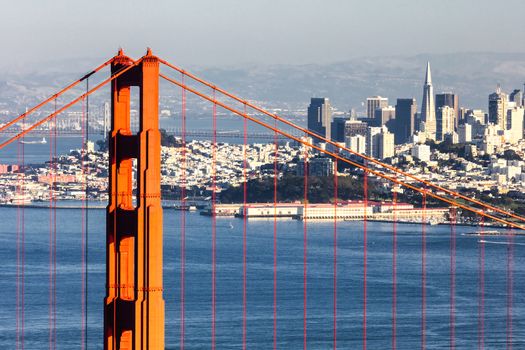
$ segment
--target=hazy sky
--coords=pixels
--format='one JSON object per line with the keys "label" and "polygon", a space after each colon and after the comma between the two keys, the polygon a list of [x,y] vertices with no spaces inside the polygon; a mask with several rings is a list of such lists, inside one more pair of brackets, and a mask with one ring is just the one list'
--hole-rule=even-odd
{"label": "hazy sky", "polygon": [[511,52],[524,51],[525,35],[525,0],[507,0],[498,2],[493,0],[297,0],[158,0],[86,0],[82,1],[68,0],[0,0],[1,9],[0,24],[2,51],[0,66],[6,67],[23,62],[48,61],[56,58],[97,57],[110,57],[121,46],[132,56],[140,56],[149,45],[156,54],[184,65],[222,66],[243,63],[329,63],[357,56],[477,51]]}

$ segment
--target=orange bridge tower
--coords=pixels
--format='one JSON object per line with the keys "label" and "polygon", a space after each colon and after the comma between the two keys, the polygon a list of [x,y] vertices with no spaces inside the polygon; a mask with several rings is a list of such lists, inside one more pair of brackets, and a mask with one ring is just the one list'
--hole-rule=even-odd
{"label": "orange bridge tower", "polygon": [[[109,143],[109,204],[107,208],[106,294],[104,306],[104,348],[110,350],[139,349],[143,350],[164,349],[164,312],[162,262],[162,213],[160,189],[160,140],[158,111],[159,99],[159,59],[148,50],[147,55],[136,62],[119,51],[111,66],[111,73],[115,74],[126,67],[134,66],[112,82],[112,119]],[[140,108],[139,133],[133,134],[131,130],[130,109],[130,94],[132,85],[140,89]],[[133,162],[136,158],[136,188],[133,188]]]}

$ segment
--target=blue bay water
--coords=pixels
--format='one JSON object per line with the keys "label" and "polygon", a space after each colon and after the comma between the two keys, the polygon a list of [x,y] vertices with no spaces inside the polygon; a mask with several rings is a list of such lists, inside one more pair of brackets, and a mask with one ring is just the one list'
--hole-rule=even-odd
{"label": "blue bay water", "polygon": [[[24,144],[22,147],[16,140],[2,149],[0,156],[0,164],[22,164],[22,154],[23,156],[23,164],[41,164],[50,160],[50,138],[46,136],[46,144],[35,143],[33,144]],[[82,148],[82,136],[61,136],[57,138],[56,149],[57,147],[56,154],[63,155],[69,154],[70,150]],[[26,141],[33,142],[42,140],[42,136],[28,136],[23,139]],[[0,138],[0,142],[8,140],[5,136]],[[51,150],[53,154],[54,150]]]}
{"label": "blue bay water", "polygon": [[[211,218],[187,212],[186,249],[186,349],[210,349],[211,339]],[[249,349],[269,349],[273,339],[273,220],[249,220],[247,239],[247,341]],[[48,348],[49,214],[48,209],[25,209],[25,345],[27,349]],[[242,349],[242,219],[217,218],[217,349]],[[289,220],[278,221],[277,258],[278,264],[277,348],[300,349],[303,345],[303,222]],[[80,348],[81,300],[81,211],[73,209],[58,210],[57,305],[58,348],[69,349]],[[337,348],[353,349],[362,347],[363,287],[363,226],[361,222],[339,222],[337,248]],[[308,347],[312,349],[331,349],[333,336],[333,222],[309,222],[308,227],[308,288],[307,331]],[[368,222],[367,319],[367,344],[369,349],[391,349],[392,271],[392,224]],[[398,225],[397,345],[399,349],[419,348],[421,342],[421,227],[417,225]],[[450,228],[446,226],[427,226],[427,349],[448,348],[450,335]],[[456,346],[461,349],[478,347],[478,290],[480,237],[466,234],[476,228],[457,227]],[[507,240],[504,236],[486,237],[485,252],[485,348],[498,349],[506,347]],[[16,325],[16,208],[0,208],[0,348],[15,349]],[[105,210],[89,210],[89,226],[88,349],[102,349],[102,311],[105,279]],[[180,211],[164,210],[164,296],[166,303],[166,349],[180,348]],[[514,237],[512,346],[517,349],[525,347],[524,279],[525,237]]]}

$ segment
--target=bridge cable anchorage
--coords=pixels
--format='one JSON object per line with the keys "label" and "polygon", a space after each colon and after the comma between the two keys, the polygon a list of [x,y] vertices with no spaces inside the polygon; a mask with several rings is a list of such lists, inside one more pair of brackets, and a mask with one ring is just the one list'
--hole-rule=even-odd
{"label": "bridge cable anchorage", "polygon": [[[422,194],[422,189],[416,186],[392,177],[380,171],[365,167],[361,164],[339,155],[333,152],[328,151],[289,133],[280,129],[276,129],[272,126],[260,120],[249,115],[245,115],[243,112],[231,107],[224,103],[215,100],[209,96],[162,74],[159,74],[160,77],[174,84],[182,87],[194,94],[227,110],[266,128],[277,132],[281,135],[287,138],[309,147],[327,155],[363,170],[367,169],[367,172],[374,175],[385,179],[391,182],[413,190]],[[431,191],[426,191],[427,196],[437,199],[448,204],[453,205],[471,212],[477,215],[482,216],[516,229],[525,230],[525,226],[520,225],[514,222],[503,219],[487,213],[470,206],[458,202],[454,200],[440,195]],[[487,204],[481,203],[480,206],[491,210],[491,206]],[[511,217],[511,213],[507,213]],[[343,149],[342,145],[340,148]]]}
{"label": "bridge cable anchorage", "polygon": [[[181,203],[182,209],[180,212],[181,220],[180,257],[181,261],[180,272],[180,301],[181,305],[180,316],[180,349],[184,350],[185,344],[185,302],[186,276],[186,216],[187,204],[186,200],[187,190],[186,184],[187,180],[187,163],[186,146],[187,148],[186,139],[186,90],[181,88],[181,125],[182,129],[181,136],[182,150],[181,154],[182,160],[181,165],[181,177],[182,181],[181,192]],[[182,72],[181,78],[184,82],[184,75]]]}
{"label": "bridge cable anchorage", "polygon": [[56,117],[56,116],[69,108],[82,100],[82,99],[98,90],[109,82],[113,81],[126,72],[140,63],[143,59],[142,58],[123,68],[88,91],[88,92],[81,95],[76,98],[63,106],[59,109],[53,113],[42,119],[36,122],[29,127],[24,129],[19,133],[0,144],[0,150],[6,146],[14,141],[19,139],[33,130],[39,126]]}
{"label": "bridge cable anchorage", "polygon": [[309,158],[309,151],[308,147],[304,147],[304,167],[303,171],[304,189],[304,203],[303,226],[303,350],[307,350],[307,249],[308,228],[307,224],[308,220],[308,176],[309,168],[308,164]]}
{"label": "bridge cable anchorage", "polygon": [[[242,302],[243,306],[242,315],[243,328],[242,335],[242,344],[243,350],[246,350],[247,324],[247,146],[248,148],[247,139],[247,120],[243,118],[243,227],[242,250],[243,280],[242,295],[243,293]],[[244,105],[244,113],[247,113],[246,105]]]}
{"label": "bridge cable anchorage", "polygon": [[0,126],[0,133],[2,132],[16,123],[22,120],[43,106],[54,100],[69,90],[70,90],[87,78],[101,70],[113,62],[114,58],[112,58],[107,61],[103,63],[90,72],[83,76],[82,78],[78,79],[67,86],[46,99],[40,103],[33,107],[28,110],[4,125]]}
{"label": "bridge cable anchorage", "polygon": [[479,268],[478,266],[479,271],[478,294],[478,349],[485,349],[485,240],[485,218],[481,216],[480,230],[479,251],[479,258],[478,256]]}
{"label": "bridge cable anchorage", "polygon": [[456,231],[457,211],[456,207],[452,207],[450,211],[450,278],[450,318],[449,322],[450,334],[450,349],[453,350],[456,348],[455,331],[455,311],[456,313],[455,306],[456,282]]}
{"label": "bridge cable anchorage", "polygon": [[[471,203],[483,206],[490,210],[509,216],[522,222],[525,222],[525,217],[509,212],[467,196],[432,183],[380,161],[372,157],[364,155],[344,146],[339,145],[335,142],[305,128],[299,126],[281,117],[247,101],[196,76],[186,71],[185,75],[205,86],[212,88],[218,92],[240,103],[245,103],[251,108],[272,118],[276,119],[280,122],[310,136],[314,137],[335,147],[350,153],[363,159],[406,177],[432,188],[438,191],[442,191],[452,196],[456,196]],[[174,70],[180,72],[184,70],[174,65],[163,59],[159,59],[159,62]],[[170,81],[170,78],[162,74],[159,75],[164,79]],[[194,90],[188,87],[189,91]]]}
{"label": "bridge cable anchorage", "polygon": [[[278,186],[279,172],[278,167],[279,147],[277,138],[277,134],[278,133],[274,132],[274,179],[273,183],[274,187],[273,189],[274,209],[273,236],[273,349],[276,350],[277,348],[277,252],[278,254],[277,245],[278,244],[277,237],[277,214],[278,192]],[[248,122],[245,118],[245,122]]]}
{"label": "bridge cable anchorage", "polygon": [[426,231],[427,219],[426,215],[427,197],[427,191],[425,187],[422,196],[422,209],[421,232],[421,349],[426,349]]}
{"label": "bridge cable anchorage", "polygon": [[[367,350],[367,267],[368,261],[367,256],[368,252],[367,241],[367,221],[368,199],[368,172],[365,168],[363,175],[363,285],[362,289],[363,297],[363,304],[362,327],[362,346],[363,350]],[[365,167],[368,167],[367,160],[364,160]]]}

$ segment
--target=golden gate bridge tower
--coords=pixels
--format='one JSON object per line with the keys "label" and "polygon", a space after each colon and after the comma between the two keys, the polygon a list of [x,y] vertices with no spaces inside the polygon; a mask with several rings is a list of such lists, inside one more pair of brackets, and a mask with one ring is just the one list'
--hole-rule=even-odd
{"label": "golden gate bridge tower", "polygon": [[[159,80],[159,60],[149,51],[139,64],[133,66],[134,62],[121,51],[115,58],[111,66],[112,75],[128,67],[133,67],[112,82],[111,89],[112,109],[111,132],[109,146],[109,204],[107,208],[106,289],[104,320],[104,345],[107,350],[144,349],[164,349],[164,310],[162,265],[162,211],[160,193],[160,139],[158,114]],[[130,116],[130,92],[132,85],[140,88],[140,99],[139,130],[137,134],[132,134]],[[133,159],[137,159],[137,188],[133,189]]]}

